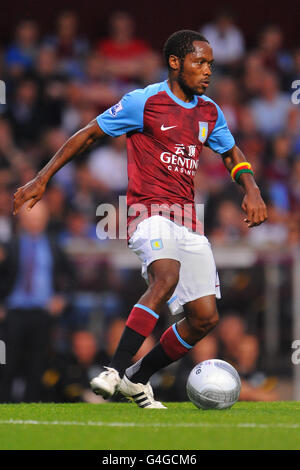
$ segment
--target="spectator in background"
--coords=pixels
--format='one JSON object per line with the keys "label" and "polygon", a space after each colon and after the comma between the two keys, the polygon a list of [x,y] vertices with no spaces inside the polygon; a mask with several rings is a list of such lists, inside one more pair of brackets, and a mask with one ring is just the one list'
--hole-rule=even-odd
{"label": "spectator in background", "polygon": [[265,175],[268,181],[268,190],[269,196],[275,206],[280,210],[284,212],[288,212],[290,205],[288,184],[291,168],[292,157],[291,148],[291,140],[287,134],[278,134],[272,142],[271,162],[266,166]]}
{"label": "spectator in background", "polygon": [[73,242],[83,242],[89,240],[97,240],[96,232],[96,228],[95,224],[91,223],[87,217],[85,213],[75,209],[68,211],[65,221],[65,229],[62,230],[59,236],[60,243],[63,245],[67,245]]}
{"label": "spectator in background", "polygon": [[85,89],[80,82],[71,81],[66,87],[66,102],[62,114],[62,126],[63,130],[69,134],[72,134],[81,128],[87,125],[90,120],[94,119],[97,114],[97,105],[88,100],[85,99]]}
{"label": "spectator in background", "polygon": [[90,153],[88,163],[89,170],[95,179],[97,179],[105,191],[110,193],[113,200],[119,196],[126,193],[128,181],[127,172],[126,136],[124,135],[117,138],[111,138],[107,145],[98,148]]}
{"label": "spectator in background", "polygon": [[237,65],[243,57],[245,53],[244,38],[239,28],[234,23],[233,14],[227,10],[222,10],[216,17],[214,22],[204,25],[199,31],[209,40],[214,52],[214,57],[217,66],[221,66],[221,70],[230,70],[230,67]]}
{"label": "spectator in background", "polygon": [[131,83],[130,89],[134,83],[138,82],[142,84],[150,83],[155,81],[160,63],[157,55],[145,41],[139,38],[135,37],[135,26],[133,17],[128,13],[124,11],[118,11],[113,13],[109,21],[109,37],[99,41],[98,46],[98,51],[101,57],[105,59],[108,73],[114,78],[118,78],[123,83]]}
{"label": "spectator in background", "polygon": [[72,77],[77,78],[81,78],[83,74],[83,61],[88,53],[89,49],[89,45],[87,40],[78,34],[78,17],[75,11],[64,11],[58,15],[56,26],[56,35],[47,37],[44,41],[44,44],[54,47],[60,64],[60,70]]}
{"label": "spectator in background", "polygon": [[6,116],[12,127],[14,137],[21,147],[28,150],[32,149],[37,142],[41,132],[43,124],[43,117],[39,100],[38,89],[36,81],[31,78],[25,78],[17,85],[15,93]]}
{"label": "spectator in background", "polygon": [[238,117],[240,108],[241,98],[239,93],[239,89],[237,81],[230,77],[223,77],[216,83],[215,87],[214,96],[219,106],[221,107],[226,119],[229,128],[232,133],[236,132],[238,128]]}
{"label": "spectator in background", "polygon": [[247,228],[243,222],[240,209],[237,204],[230,200],[222,200],[217,209],[217,217],[215,221],[215,226],[212,230],[210,236],[214,243],[219,245],[226,244],[233,244],[242,239],[243,235],[247,232]]}
{"label": "spectator in background", "polygon": [[[238,127],[237,131],[235,135],[241,149],[253,166],[253,161],[251,161],[251,157],[256,156],[262,161],[263,156],[265,152],[266,143],[258,129],[253,115],[249,106],[245,105],[245,106],[240,107],[238,117]],[[257,167],[253,170],[255,170],[256,180],[258,176]]]}
{"label": "spectator in background", "polygon": [[244,335],[241,341],[237,345],[237,362],[235,366],[241,378],[241,390],[239,400],[242,401],[274,401],[279,400],[279,396],[275,389],[277,381],[276,377],[268,377],[258,369],[257,363],[259,358],[259,346],[258,339],[253,335]]}
{"label": "spectator in background", "polygon": [[39,97],[43,111],[43,120],[46,126],[58,127],[61,123],[62,110],[65,104],[65,93],[67,78],[65,74],[60,69],[57,55],[55,49],[49,46],[44,46],[39,49],[34,69],[35,74],[39,88]]}
{"label": "spectator in background", "polygon": [[74,189],[74,193],[72,199],[72,206],[87,216],[89,220],[94,220],[96,213],[96,209],[98,205],[101,200],[101,193],[103,197],[102,189],[103,189],[100,183],[95,179],[93,175],[90,171],[87,164],[84,162],[79,165],[75,168]]}
{"label": "spectator in background", "polygon": [[[8,120],[4,118],[0,118],[0,171],[5,170],[13,170],[14,174],[8,175],[8,182],[14,178],[18,178],[20,176],[19,174],[22,170],[22,162],[24,158],[24,155],[20,149],[19,149],[13,136],[12,128]],[[5,183],[1,177],[1,184]]]}
{"label": "spectator in background", "polygon": [[8,361],[3,374],[3,378],[0,389],[0,402],[13,401],[15,398],[12,387],[15,379],[21,376],[25,383],[25,392],[21,400],[31,402],[40,400],[41,376],[45,368],[52,326],[52,320],[62,314],[70,300],[68,296],[71,292],[74,281],[74,274],[66,257],[54,240],[49,238],[46,229],[48,218],[48,212],[45,203],[41,202],[29,213],[24,209],[20,212],[18,236],[12,238],[9,244],[5,248],[5,257],[0,265],[1,283],[0,298],[6,310],[5,327],[5,337]]}
{"label": "spectator in background", "polygon": [[293,163],[292,166],[290,174],[289,183],[289,190],[291,205],[291,210],[293,214],[298,216],[300,220],[300,155],[297,155],[297,157]]}
{"label": "spectator in background", "polygon": [[38,75],[40,80],[47,81],[57,77],[62,77],[63,75],[59,70],[59,66],[57,54],[55,48],[51,46],[46,46],[44,45],[39,48],[34,66],[36,74]]}
{"label": "spectator in background", "polygon": [[92,53],[87,58],[85,66],[85,75],[81,83],[82,91],[85,100],[97,107],[97,114],[99,114],[118,101],[121,97],[120,86],[115,80],[110,77],[108,71],[106,70],[107,66],[105,59],[101,57],[96,53]]}
{"label": "spectator in background", "polygon": [[278,78],[272,72],[265,71],[260,77],[261,84],[260,89],[260,96],[252,101],[251,108],[256,125],[259,131],[266,137],[272,137],[279,132],[282,132],[288,125],[288,121],[293,110],[290,98],[289,96],[281,92],[279,87]]}
{"label": "spectator in background", "polygon": [[260,56],[257,52],[252,52],[246,56],[243,65],[242,86],[245,98],[247,101],[256,97],[260,94],[261,84],[261,78],[265,70],[263,66],[262,60]]}
{"label": "spectator in background", "polygon": [[216,334],[220,345],[220,352],[222,359],[230,363],[236,363],[237,359],[237,353],[238,347],[243,337],[246,332],[246,325],[243,319],[238,315],[234,313],[229,313],[222,317],[216,330]]}
{"label": "spectator in background", "polygon": [[48,233],[59,238],[61,232],[65,229],[66,223],[66,217],[67,209],[66,198],[67,200],[66,194],[63,190],[62,186],[57,185],[56,182],[53,181],[51,185],[49,186],[49,190],[45,198],[46,203],[48,208],[49,220],[47,227]]}
{"label": "spectator in background", "polygon": [[290,54],[283,50],[283,34],[281,29],[277,24],[272,24],[265,27],[262,31],[260,35],[257,49],[257,53],[259,54],[262,61],[263,67],[267,69],[272,72],[277,73],[281,72],[287,74],[292,68],[292,59]]}
{"label": "spectator in background", "polygon": [[98,364],[106,361],[98,349],[96,338],[90,331],[80,330],[73,333],[71,337],[71,351],[68,353],[56,355],[49,362],[42,378],[42,396],[45,401],[66,402],[76,402],[99,403],[105,402],[103,398],[95,396],[91,390],[89,383],[95,372],[100,373],[102,368]]}
{"label": "spectator in background", "polygon": [[23,19],[17,26],[15,32],[15,38],[13,43],[5,50],[5,64],[10,68],[10,75],[14,77],[19,76],[23,70],[29,70],[33,67],[36,57],[38,49],[38,41],[39,33],[37,24],[35,21],[28,19]]}
{"label": "spectator in background", "polygon": [[69,135],[71,135],[79,129],[80,123],[80,109],[84,104],[82,89],[79,82],[71,81],[67,83],[65,90],[65,102],[64,107],[62,111],[61,124],[61,129]]}

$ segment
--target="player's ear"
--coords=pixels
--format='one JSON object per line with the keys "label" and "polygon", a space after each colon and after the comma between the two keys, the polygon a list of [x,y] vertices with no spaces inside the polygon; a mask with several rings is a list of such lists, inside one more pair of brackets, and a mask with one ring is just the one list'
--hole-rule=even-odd
{"label": "player's ear", "polygon": [[169,58],[169,65],[170,69],[174,71],[179,70],[180,66],[180,60],[177,56],[173,55],[170,55]]}

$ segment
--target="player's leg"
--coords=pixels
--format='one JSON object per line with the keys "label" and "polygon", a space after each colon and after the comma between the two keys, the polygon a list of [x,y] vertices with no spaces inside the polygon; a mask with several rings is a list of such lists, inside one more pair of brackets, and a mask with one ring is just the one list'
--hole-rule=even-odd
{"label": "player's leg", "polygon": [[123,376],[125,370],[130,363],[132,358],[137,352],[146,338],[151,334],[158,320],[161,309],[171,296],[175,289],[179,279],[179,274],[180,264],[177,260],[169,259],[160,259],[153,262],[148,268],[148,273],[149,285],[147,290],[132,309],[126,322],[126,326],[116,351],[112,359],[110,366],[119,371],[120,376]]}
{"label": "player's leg", "polygon": [[177,323],[175,323],[165,331],[157,345],[145,356],[132,366],[126,369],[125,382],[127,377],[131,382],[137,383],[146,384],[154,373],[183,357],[195,344],[209,333],[216,325],[218,321],[218,314],[216,306],[215,295],[209,295],[184,304],[185,317]]}
{"label": "player's leg", "polygon": [[148,267],[148,275],[149,287],[133,308],[127,320],[125,328],[116,351],[113,357],[109,368],[91,381],[91,387],[95,393],[100,394],[106,398],[113,395],[117,388],[126,368],[130,365],[132,358],[137,352],[146,338],[151,334],[157,322],[161,308],[172,295],[178,282],[179,276],[180,264],[178,260],[166,258],[153,261]]}
{"label": "player's leg", "polygon": [[[185,312],[185,318],[168,328],[162,336],[158,344],[143,358],[131,367],[127,369],[119,387],[122,393],[133,396],[135,382],[145,387],[152,374],[182,357],[215,326],[218,320],[218,315],[216,305],[216,299],[219,295],[219,284],[214,261],[210,245],[207,238],[183,229],[183,237],[177,240],[179,259],[181,263],[180,278],[174,294],[169,304],[172,313]],[[141,406],[140,402],[136,403]]]}

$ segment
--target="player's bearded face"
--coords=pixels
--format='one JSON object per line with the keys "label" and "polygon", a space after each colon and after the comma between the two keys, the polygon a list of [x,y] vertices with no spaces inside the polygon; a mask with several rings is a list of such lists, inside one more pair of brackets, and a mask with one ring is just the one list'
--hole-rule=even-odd
{"label": "player's bearded face", "polygon": [[197,86],[192,84],[189,76],[185,71],[184,63],[184,59],[181,59],[180,67],[177,80],[181,88],[187,96],[199,95],[203,94],[204,90],[199,90],[199,86],[198,88]]}
{"label": "player's bearded face", "polygon": [[187,96],[200,95],[204,93],[209,84],[211,73],[211,69],[213,61],[213,56],[211,47],[207,43],[195,41],[194,44],[194,52],[188,54],[183,58],[180,59],[180,66],[177,77],[177,80],[181,88]]}

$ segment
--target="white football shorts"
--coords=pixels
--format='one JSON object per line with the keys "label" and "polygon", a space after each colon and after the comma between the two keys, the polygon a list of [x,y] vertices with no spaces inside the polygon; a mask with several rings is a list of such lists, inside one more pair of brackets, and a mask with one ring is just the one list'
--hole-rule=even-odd
{"label": "white football shorts", "polygon": [[142,275],[148,283],[147,267],[155,260],[168,258],[178,260],[181,264],[180,268],[179,281],[173,294],[167,303],[172,314],[177,314],[183,311],[183,305],[198,298],[209,295],[216,295],[217,299],[221,297],[219,279],[210,243],[205,236],[192,232],[183,226],[180,226],[162,216],[156,215],[146,219],[139,223],[135,231],[129,241],[129,247],[138,257],[142,264]]}

